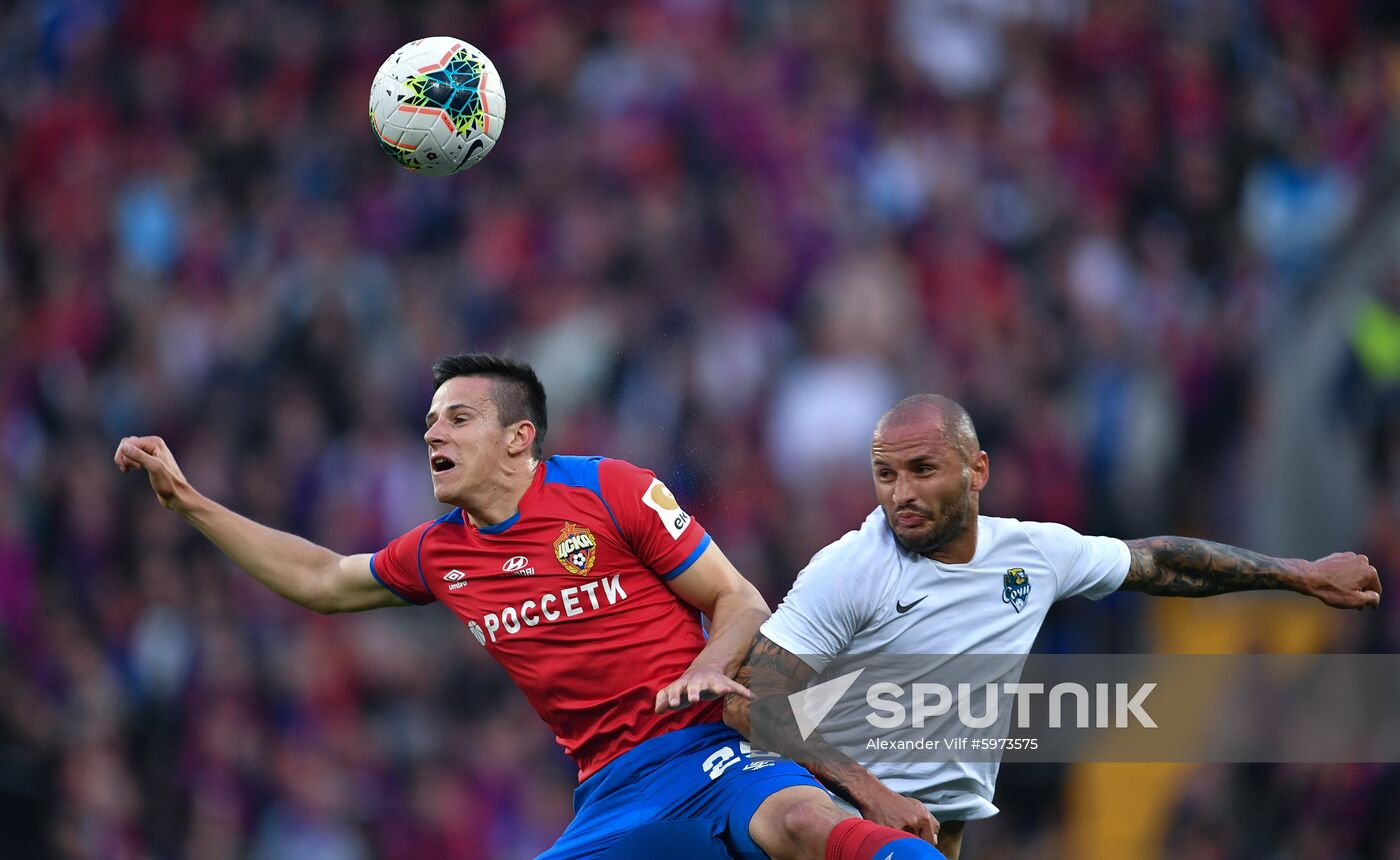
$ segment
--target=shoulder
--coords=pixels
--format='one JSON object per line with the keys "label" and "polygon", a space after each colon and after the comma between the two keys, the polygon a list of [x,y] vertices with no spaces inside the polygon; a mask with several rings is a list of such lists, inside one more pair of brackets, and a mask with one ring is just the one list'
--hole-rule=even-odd
{"label": "shoulder", "polygon": [[881,509],[877,508],[865,519],[860,528],[848,532],[816,553],[804,572],[830,569],[839,572],[848,583],[855,579],[870,579],[880,577],[901,560],[901,552],[888,527]]}
{"label": "shoulder", "polygon": [[542,465],[545,470],[544,484],[549,485],[585,488],[599,495],[620,487],[627,489],[647,486],[657,478],[654,472],[621,459],[599,456],[556,455],[547,459]]}
{"label": "shoulder", "polygon": [[461,529],[465,524],[465,519],[461,510],[456,508],[435,519],[422,523],[389,542],[384,549],[401,558],[420,558],[425,548],[436,547],[461,535]]}
{"label": "shoulder", "polygon": [[1080,537],[1076,531],[1062,524],[1036,521],[1025,521],[1009,518],[980,516],[979,521],[979,535],[987,538],[991,547],[1007,544],[1029,543],[1042,553],[1049,553]]}
{"label": "shoulder", "polygon": [[[765,636],[770,630],[791,632],[800,627],[808,632],[842,630],[850,635],[867,624],[897,585],[903,568],[902,554],[885,524],[883,511],[877,508],[857,530],[851,531],[816,553],[798,576],[769,623],[764,625]],[[817,641],[809,637],[799,650],[809,653],[836,653],[846,641]],[[784,641],[798,642],[794,636]]]}
{"label": "shoulder", "polygon": [[612,461],[600,456],[582,456],[554,455],[539,466],[545,470],[544,484],[587,489],[601,496],[601,482],[604,463],[622,462]]}
{"label": "shoulder", "polygon": [[460,508],[455,508],[435,519],[421,524],[406,534],[405,537],[415,536],[421,540],[425,540],[431,535],[451,532],[451,526],[464,526],[466,522],[464,514]]}
{"label": "shoulder", "polygon": [[1042,557],[1052,568],[1062,573],[1098,558],[1100,554],[1116,555],[1122,542],[1114,538],[1087,536],[1068,526],[1058,523],[989,518],[983,518],[984,522],[994,522],[993,529],[999,529],[1003,537],[994,544],[1010,549],[1028,545],[1030,549]]}

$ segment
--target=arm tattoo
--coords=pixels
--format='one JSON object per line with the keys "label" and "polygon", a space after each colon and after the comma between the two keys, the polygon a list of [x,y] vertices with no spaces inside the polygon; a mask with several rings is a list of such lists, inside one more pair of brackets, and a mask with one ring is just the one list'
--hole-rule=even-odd
{"label": "arm tattoo", "polygon": [[1270,589],[1292,589],[1298,562],[1278,559],[1236,547],[1203,540],[1170,536],[1127,541],[1131,556],[1130,567],[1122,588],[1163,596],[1200,597],[1245,590]]}
{"label": "arm tattoo", "polygon": [[[810,665],[759,633],[735,679],[750,689],[754,697],[752,703],[731,695],[727,701],[728,722],[756,742],[801,764],[830,790],[854,803],[852,787],[870,776],[863,767],[829,744],[817,731],[803,739],[787,696],[803,688],[816,674]],[[750,719],[756,713],[760,722],[759,736],[755,739]],[[742,719],[735,720],[735,709],[742,709]]]}
{"label": "arm tattoo", "polygon": [[814,671],[798,657],[760,634],[756,636],[740,669],[736,679],[754,692],[755,696],[782,694],[786,695],[799,689],[815,675]]}

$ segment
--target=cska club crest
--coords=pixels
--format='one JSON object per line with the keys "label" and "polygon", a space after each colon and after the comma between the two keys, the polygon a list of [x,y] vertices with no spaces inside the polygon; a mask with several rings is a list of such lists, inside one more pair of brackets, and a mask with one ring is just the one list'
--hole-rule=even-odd
{"label": "cska club crest", "polygon": [[596,560],[596,538],[588,528],[567,522],[554,544],[557,559],[568,572],[585,577],[594,567]]}
{"label": "cska club crest", "polygon": [[1031,588],[1031,583],[1023,568],[1008,569],[1004,576],[1003,602],[1011,605],[1014,610],[1018,613],[1023,609],[1027,601]]}

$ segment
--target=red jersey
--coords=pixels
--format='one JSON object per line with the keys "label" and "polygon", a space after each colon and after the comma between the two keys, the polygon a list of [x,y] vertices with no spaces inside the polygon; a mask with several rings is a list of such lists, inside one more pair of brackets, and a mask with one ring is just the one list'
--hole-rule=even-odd
{"label": "red jersey", "polygon": [[580,781],[639,743],[677,729],[722,720],[719,700],[660,715],[653,713],[656,691],[682,675],[707,642],[698,612],[677,597],[664,583],[686,571],[710,544],[710,537],[678,504],[654,473],[613,458],[555,456],[540,464],[513,517],[495,526],[475,528],[460,509],[400,536],[372,557],[371,570],[380,583],[405,601],[421,604],[442,600],[467,624],[476,638],[505,669],[577,765]]}

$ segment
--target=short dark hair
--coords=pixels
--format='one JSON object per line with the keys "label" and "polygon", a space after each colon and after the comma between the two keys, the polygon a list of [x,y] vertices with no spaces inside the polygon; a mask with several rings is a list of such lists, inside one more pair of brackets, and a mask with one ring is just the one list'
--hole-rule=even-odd
{"label": "short dark hair", "polygon": [[531,452],[535,459],[542,459],[542,442],[547,430],[546,391],[530,364],[508,358],[484,353],[463,353],[440,357],[432,367],[435,390],[451,379],[464,376],[484,376],[493,379],[491,397],[497,409],[500,425],[504,427],[521,420],[530,420],[537,430]]}

